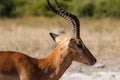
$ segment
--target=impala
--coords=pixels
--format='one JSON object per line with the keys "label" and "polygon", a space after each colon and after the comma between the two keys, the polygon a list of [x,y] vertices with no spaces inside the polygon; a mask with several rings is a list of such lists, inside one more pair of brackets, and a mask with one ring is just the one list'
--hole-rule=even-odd
{"label": "impala", "polygon": [[74,35],[69,37],[64,37],[57,34],[51,33],[50,34],[50,35],[55,42],[59,44],[58,45],[47,57],[39,59],[35,58],[29,56],[19,52],[9,51],[0,51],[0,80],[59,80],[59,79],[68,68],[71,64],[73,61],[77,61],[77,62],[89,65],[92,65],[96,63],[96,59],[95,58],[91,53],[86,47],[80,37],[79,30],[80,27],[78,18],[72,14],[67,12],[63,10],[57,2],[56,0],[55,1],[56,7],[57,5],[58,10],[54,9],[50,3],[49,0],[47,0],[47,2],[51,10],[55,13],[61,16],[67,20],[71,25],[72,26]]}

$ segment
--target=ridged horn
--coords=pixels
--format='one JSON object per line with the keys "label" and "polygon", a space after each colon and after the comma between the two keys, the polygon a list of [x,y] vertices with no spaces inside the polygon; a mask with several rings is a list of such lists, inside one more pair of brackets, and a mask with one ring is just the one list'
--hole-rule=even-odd
{"label": "ridged horn", "polygon": [[75,37],[79,39],[80,37],[80,23],[78,18],[74,15],[62,9],[61,7],[56,0],[54,0],[56,5],[58,9],[59,10],[54,9],[50,3],[49,0],[47,0],[47,2],[49,6],[52,11],[60,16],[62,16],[64,18],[69,22],[72,27],[73,31]]}

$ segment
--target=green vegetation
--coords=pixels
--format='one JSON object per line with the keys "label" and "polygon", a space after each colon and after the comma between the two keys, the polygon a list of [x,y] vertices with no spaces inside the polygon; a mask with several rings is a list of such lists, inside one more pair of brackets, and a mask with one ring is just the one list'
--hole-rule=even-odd
{"label": "green vegetation", "polygon": [[[58,1],[62,6],[65,10],[69,11],[77,15],[77,16],[88,17],[120,17],[120,0],[58,0]],[[0,0],[0,17],[14,17],[29,16],[29,15],[36,16],[44,15],[45,16],[55,16],[55,14],[52,14],[54,13],[50,11],[47,5],[47,4],[46,0]],[[53,2],[55,1],[51,0],[50,0],[54,6]]]}

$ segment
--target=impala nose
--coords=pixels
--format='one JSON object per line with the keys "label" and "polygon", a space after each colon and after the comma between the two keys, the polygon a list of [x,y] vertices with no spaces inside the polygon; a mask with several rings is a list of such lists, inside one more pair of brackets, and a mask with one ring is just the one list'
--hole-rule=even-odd
{"label": "impala nose", "polygon": [[93,62],[94,65],[97,61],[94,57]]}
{"label": "impala nose", "polygon": [[88,61],[88,65],[90,65],[90,66],[95,64],[97,61],[95,58],[91,58],[89,62]]}

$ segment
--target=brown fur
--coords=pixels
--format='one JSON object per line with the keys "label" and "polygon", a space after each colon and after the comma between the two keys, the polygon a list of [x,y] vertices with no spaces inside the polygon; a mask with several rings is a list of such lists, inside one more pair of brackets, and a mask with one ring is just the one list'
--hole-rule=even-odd
{"label": "brown fur", "polygon": [[[5,51],[0,51],[0,80],[59,80],[59,79],[71,64],[73,62],[71,61],[76,61],[84,63],[88,63],[92,65],[95,63],[95,59],[85,46],[84,50],[82,52],[80,50],[80,52],[74,49],[68,47],[68,44],[71,38],[72,37],[68,38],[59,37],[60,41],[61,40],[58,46],[45,58],[39,59],[33,58],[29,56],[19,52]],[[81,55],[81,53],[83,52],[86,55]],[[80,59],[76,58],[79,56],[80,56]],[[76,45],[73,45],[76,49]],[[78,41],[82,42],[83,41],[79,40]],[[75,41],[77,42],[77,40]]]}

